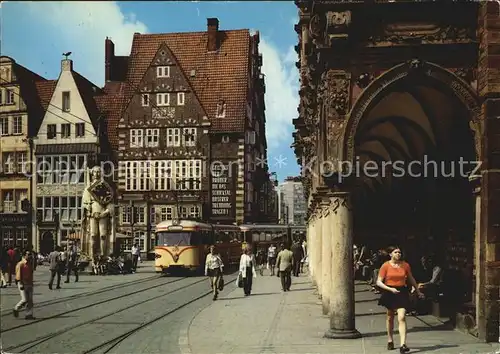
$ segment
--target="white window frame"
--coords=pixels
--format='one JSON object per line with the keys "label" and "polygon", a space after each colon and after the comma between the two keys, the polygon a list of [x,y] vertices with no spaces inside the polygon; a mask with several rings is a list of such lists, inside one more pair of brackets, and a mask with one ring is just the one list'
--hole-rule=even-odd
{"label": "white window frame", "polygon": [[2,196],[3,212],[5,213],[14,212],[16,207],[14,197],[14,190],[2,190]]}
{"label": "white window frame", "polygon": [[[57,137],[57,124],[47,124],[46,128],[47,134],[47,139],[56,139]],[[54,127],[55,129],[54,136],[50,136],[49,133],[49,127]]]}
{"label": "white window frame", "polygon": [[17,172],[20,173],[26,173],[26,165],[28,161],[28,154],[25,150],[24,152],[17,152],[16,160],[17,164]]}
{"label": "white window frame", "polygon": [[135,224],[145,224],[146,222],[146,207],[142,206],[136,206],[135,208],[136,210],[137,220],[133,220],[135,221]]}
{"label": "white window frame", "polygon": [[7,174],[11,174],[15,172],[16,162],[15,152],[4,152],[2,154],[3,171]]}
{"label": "white window frame", "polygon": [[161,106],[170,106],[170,94],[168,93],[157,93],[156,96],[156,105],[160,107]]}
{"label": "white window frame", "polygon": [[131,207],[128,205],[122,205],[121,208],[121,222],[125,224],[130,224],[131,220]]}
{"label": "white window frame", "polygon": [[194,147],[196,146],[197,136],[197,128],[182,128],[182,142],[183,146],[190,147]]}
{"label": "white window frame", "polygon": [[167,128],[167,132],[166,137],[167,137],[166,144],[167,147],[180,147],[181,145],[181,141],[180,137],[181,129],[179,128]]}
{"label": "white window frame", "polygon": [[162,206],[160,209],[160,214],[159,212],[160,218],[160,220],[163,221],[171,220],[173,219],[174,211],[174,207],[170,206]]}
{"label": "white window frame", "polygon": [[9,135],[9,121],[8,117],[3,117],[1,118],[0,119],[0,136],[5,136]]}
{"label": "white window frame", "polygon": [[[83,122],[79,123],[76,123],[75,126],[75,137],[77,138],[81,138],[85,137],[85,123]],[[81,129],[81,132],[78,131]],[[78,128],[81,127],[80,129]]]}
{"label": "white window frame", "polygon": [[146,133],[145,146],[151,148],[160,146],[159,145],[159,129],[146,129]]}
{"label": "white window frame", "polygon": [[170,76],[170,66],[158,66],[156,72],[157,74],[157,78],[169,78]]}
{"label": "white window frame", "polygon": [[177,94],[177,105],[181,106],[185,105],[185,94],[184,92],[180,92],[178,93]]}
{"label": "white window frame", "polygon": [[12,119],[12,135],[22,135],[23,133],[23,117],[19,115],[20,116],[13,116]]}
{"label": "white window frame", "polygon": [[[70,91],[63,91],[61,95],[62,102],[61,105],[61,110],[64,112],[70,112],[71,110],[71,96]],[[67,96],[67,101],[65,98],[66,94]]]}
{"label": "white window frame", "polygon": [[144,133],[143,129],[131,129],[130,132],[130,147],[133,148],[142,148],[144,145]]}
{"label": "white window frame", "polygon": [[149,94],[142,94],[141,97],[141,103],[143,107],[145,107],[149,106],[149,101],[150,99]]}
{"label": "white window frame", "polygon": [[71,137],[71,124],[69,123],[62,123],[61,126],[61,138],[64,139],[70,139]]}
{"label": "white window frame", "polygon": [[15,104],[15,94],[14,89],[6,89],[6,99],[5,104],[9,105],[11,104]]}

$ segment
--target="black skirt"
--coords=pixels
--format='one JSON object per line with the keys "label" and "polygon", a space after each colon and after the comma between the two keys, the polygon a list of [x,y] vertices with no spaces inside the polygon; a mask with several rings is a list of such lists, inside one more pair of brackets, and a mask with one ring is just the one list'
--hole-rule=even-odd
{"label": "black skirt", "polygon": [[383,290],[380,298],[378,304],[385,307],[389,310],[396,310],[400,308],[409,309],[410,306],[409,291],[408,287],[394,287],[401,292],[397,293],[399,294],[395,294],[389,291]]}

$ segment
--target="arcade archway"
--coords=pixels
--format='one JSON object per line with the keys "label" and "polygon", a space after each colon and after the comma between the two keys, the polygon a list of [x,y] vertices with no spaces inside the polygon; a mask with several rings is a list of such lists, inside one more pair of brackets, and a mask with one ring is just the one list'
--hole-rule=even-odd
{"label": "arcade archway", "polygon": [[460,271],[456,279],[462,283],[465,300],[470,300],[473,292],[474,236],[474,196],[468,177],[475,168],[478,160],[473,124],[477,110],[470,89],[450,72],[431,64],[418,63],[417,67],[407,63],[381,77],[368,88],[353,109],[347,139],[352,143],[346,149],[358,163],[354,203],[354,232],[355,242],[367,244],[373,249],[397,244],[406,250],[407,259],[418,266],[420,257],[426,254],[435,254],[447,269]]}
{"label": "arcade archway", "polygon": [[45,231],[42,235],[41,241],[40,244],[40,253],[43,254],[48,254],[53,251],[54,251],[55,242],[54,235],[51,231]]}

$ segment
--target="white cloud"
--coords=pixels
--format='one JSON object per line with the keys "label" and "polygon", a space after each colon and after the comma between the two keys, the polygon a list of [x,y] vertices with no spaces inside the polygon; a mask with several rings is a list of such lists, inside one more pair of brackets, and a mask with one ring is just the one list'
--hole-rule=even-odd
{"label": "white cloud", "polygon": [[292,46],[286,53],[280,53],[274,45],[263,37],[260,42],[260,50],[263,56],[263,62],[262,71],[265,75],[266,93],[265,99],[266,107],[266,132],[269,150],[274,150],[286,144],[287,149],[291,141],[291,133],[293,129],[292,120],[298,116],[297,109],[299,102],[299,74],[294,62],[298,61],[297,56]]}
{"label": "white cloud", "polygon": [[135,14],[124,14],[116,2],[72,1],[70,2],[29,2],[29,10],[34,18],[52,28],[56,34],[50,33],[46,37],[53,41],[58,41],[58,47],[64,46],[65,50],[71,51],[75,69],[83,75],[98,85],[104,85],[104,39],[109,36],[115,43],[115,55],[129,55],[134,32],[146,33],[148,30],[145,24],[136,20]]}

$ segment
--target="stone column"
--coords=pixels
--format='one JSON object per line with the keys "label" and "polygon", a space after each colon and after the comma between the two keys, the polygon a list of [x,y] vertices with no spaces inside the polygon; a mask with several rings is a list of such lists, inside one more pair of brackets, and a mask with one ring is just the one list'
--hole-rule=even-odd
{"label": "stone column", "polygon": [[325,334],[325,338],[346,339],[351,339],[360,338],[361,334],[355,329],[355,309],[354,286],[353,249],[353,236],[352,211],[350,201],[350,196],[348,192],[333,192],[331,196],[332,210],[331,208],[332,236],[332,253],[335,255],[332,259],[331,276],[330,313],[330,328]]}
{"label": "stone column", "polygon": [[331,288],[331,281],[332,275],[331,271],[332,261],[332,253],[331,230],[330,226],[331,220],[331,216],[329,212],[329,201],[323,205],[322,216],[322,304],[323,314],[327,315],[329,312]]}
{"label": "stone column", "polygon": [[475,198],[475,272],[476,276],[475,283],[475,295],[476,317],[476,321],[478,332],[484,334],[486,331],[485,310],[484,306],[485,296],[485,290],[484,286],[485,282],[485,242],[481,230],[481,211],[480,178],[473,178],[471,181]]}
{"label": "stone column", "polygon": [[315,233],[317,240],[316,256],[317,256],[316,268],[317,270],[316,275],[316,279],[318,287],[318,296],[321,300],[322,296],[323,290],[322,263],[323,265],[322,253],[322,242],[323,244],[322,235],[322,224],[323,222],[320,209],[316,209],[317,216],[315,225]]}
{"label": "stone column", "polygon": [[314,242],[313,223],[313,219],[312,215],[309,219],[307,233],[308,231],[307,238],[307,247],[309,259],[308,260],[308,268],[309,276],[311,280],[313,286],[317,286],[314,277],[314,261],[313,263],[314,255]]}
{"label": "stone column", "polygon": [[500,202],[499,194],[500,186],[500,166],[498,137],[500,133],[500,70],[498,63],[500,59],[500,30],[498,23],[500,16],[500,7],[497,2],[490,1],[480,3],[478,14],[479,54],[478,58],[477,87],[479,98],[482,105],[479,115],[477,132],[481,137],[480,143],[475,145],[480,147],[479,159],[481,163],[481,207],[480,216],[481,222],[480,229],[485,267],[484,277],[480,286],[484,287],[484,314],[479,325],[479,338],[489,342],[497,342],[500,336],[499,322],[500,312]]}

